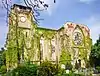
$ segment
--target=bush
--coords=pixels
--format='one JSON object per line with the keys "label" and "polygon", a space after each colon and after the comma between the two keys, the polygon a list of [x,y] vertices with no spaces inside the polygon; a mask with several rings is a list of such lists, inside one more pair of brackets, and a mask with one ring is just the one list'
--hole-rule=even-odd
{"label": "bush", "polygon": [[99,74],[100,72],[100,66],[97,66],[96,69],[98,72]]}
{"label": "bush", "polygon": [[26,65],[21,65],[18,67],[14,69],[10,72],[9,73],[8,72],[9,76],[36,76],[37,74],[37,65],[33,64],[32,65],[28,65],[24,66]]}
{"label": "bush", "polygon": [[1,65],[0,72],[1,74],[5,74],[7,71],[6,66],[4,64],[2,67]]}
{"label": "bush", "polygon": [[85,76],[82,74],[77,74],[72,71],[70,71],[69,74],[66,74],[66,73],[60,76]]}
{"label": "bush", "polygon": [[59,71],[59,67],[55,64],[53,64],[47,61],[46,61],[42,63],[41,63],[40,67],[38,69],[38,76],[52,76],[57,75]]}
{"label": "bush", "polygon": [[71,63],[66,63],[66,69],[72,70],[73,66],[72,67]]}

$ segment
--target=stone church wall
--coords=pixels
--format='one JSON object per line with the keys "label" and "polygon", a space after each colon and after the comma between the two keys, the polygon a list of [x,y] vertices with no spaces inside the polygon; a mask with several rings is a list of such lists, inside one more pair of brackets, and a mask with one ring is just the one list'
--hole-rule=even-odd
{"label": "stone church wall", "polygon": [[[46,60],[56,63],[56,62],[60,64],[72,64],[74,68],[76,63],[81,63],[81,65],[80,66],[84,68],[85,66],[86,68],[86,63],[89,59],[90,49],[91,51],[91,46],[92,42],[90,36],[90,31],[88,27],[84,25],[80,24],[78,24],[71,22],[66,22],[61,28],[56,30],[52,29],[45,28],[39,27],[38,26],[38,25],[34,23],[34,19],[32,18],[32,14],[31,9],[24,6],[18,5],[14,5],[13,10],[12,8],[13,13],[17,11],[17,16],[16,16],[11,13],[9,19],[9,25],[8,38],[6,46],[8,50],[7,53],[12,53],[11,57],[9,54],[7,54],[8,58],[6,63],[8,68],[12,66],[12,63],[14,67],[17,62],[18,62],[18,58],[17,54],[19,53],[20,61],[20,63],[29,61],[33,63],[39,63]],[[15,60],[17,60],[12,62],[9,61],[10,57],[13,61],[13,54],[17,55],[16,56]],[[15,47],[15,49],[16,50],[12,50],[13,48],[8,49],[10,48],[8,47]],[[20,12],[19,10],[23,11],[25,12]],[[10,19],[14,17],[14,21],[13,19]],[[13,44],[15,45],[11,45],[11,43]],[[18,21],[17,23],[15,22]],[[21,10],[20,8],[21,6]],[[17,40],[17,44],[16,42]]]}

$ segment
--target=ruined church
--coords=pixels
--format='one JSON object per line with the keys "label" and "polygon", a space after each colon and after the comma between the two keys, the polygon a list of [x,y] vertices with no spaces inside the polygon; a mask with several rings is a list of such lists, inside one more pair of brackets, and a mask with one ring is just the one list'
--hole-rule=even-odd
{"label": "ruined church", "polygon": [[29,61],[31,63],[35,63],[40,64],[40,62],[47,60],[53,62],[51,63],[65,64],[69,63],[74,66],[75,66],[76,63],[80,63],[80,67],[81,67],[85,68],[86,66],[87,61],[89,60],[89,56],[91,51],[92,40],[90,37],[90,31],[88,27],[86,25],[74,23],[72,22],[67,22],[64,24],[63,24],[61,28],[57,29],[51,29],[37,26],[39,25],[37,24],[36,24],[34,19],[33,17],[34,13],[33,13],[31,8],[29,7],[24,6],[20,5],[14,4],[9,15],[9,22],[7,38],[6,43],[7,51],[6,58],[7,68],[8,68],[12,67],[17,66],[18,63],[21,63]]}

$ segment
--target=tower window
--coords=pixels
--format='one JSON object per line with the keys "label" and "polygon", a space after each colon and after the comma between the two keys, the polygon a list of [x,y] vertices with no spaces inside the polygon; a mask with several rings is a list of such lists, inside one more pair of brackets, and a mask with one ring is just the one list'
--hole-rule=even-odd
{"label": "tower window", "polygon": [[20,35],[20,30],[19,32],[19,37]]}
{"label": "tower window", "polygon": [[27,31],[26,33],[26,38],[27,36]]}

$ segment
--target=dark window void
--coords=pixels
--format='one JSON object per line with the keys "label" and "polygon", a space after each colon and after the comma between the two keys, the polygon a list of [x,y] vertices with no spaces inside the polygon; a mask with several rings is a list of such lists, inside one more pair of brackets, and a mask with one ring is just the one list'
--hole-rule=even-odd
{"label": "dark window void", "polygon": [[20,32],[19,30],[19,37],[21,33]]}
{"label": "dark window void", "polygon": [[41,43],[40,45],[40,60],[44,59],[43,58],[43,48]]}
{"label": "dark window void", "polygon": [[56,46],[52,45],[52,53],[56,52],[55,51],[55,47]]}
{"label": "dark window void", "polygon": [[26,38],[27,36],[27,31],[26,33]]}

